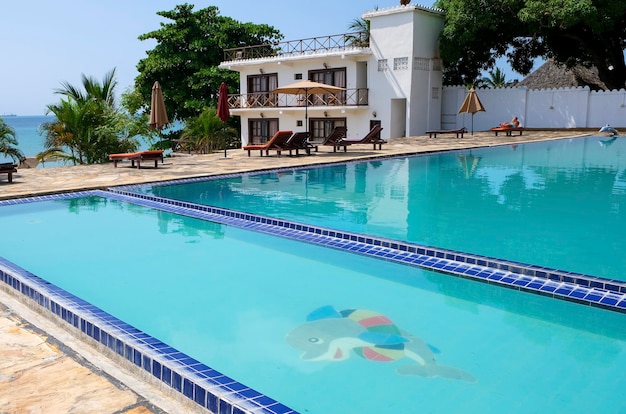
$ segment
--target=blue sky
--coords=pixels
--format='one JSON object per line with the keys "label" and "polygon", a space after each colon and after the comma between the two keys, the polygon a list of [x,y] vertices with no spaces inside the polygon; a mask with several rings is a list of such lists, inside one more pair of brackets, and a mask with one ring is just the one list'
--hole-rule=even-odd
{"label": "blue sky", "polygon": [[[60,97],[52,92],[66,81],[78,87],[82,73],[100,79],[110,70],[116,68],[119,94],[131,86],[137,74],[136,65],[155,44],[151,41],[138,41],[139,35],[158,29],[163,19],[155,12],[172,9],[186,1],[152,0],[65,0],[57,2],[48,0],[3,1],[0,30],[2,62],[0,69],[0,113],[14,113],[20,115],[44,115],[47,104],[57,103]],[[273,26],[282,32],[287,40],[344,33],[352,21],[366,11],[398,5],[399,0],[220,0],[191,2],[196,10],[213,5],[218,7],[221,14],[242,22],[265,23]],[[417,3],[430,7],[435,2],[429,0]],[[507,74],[507,78],[520,77]]]}

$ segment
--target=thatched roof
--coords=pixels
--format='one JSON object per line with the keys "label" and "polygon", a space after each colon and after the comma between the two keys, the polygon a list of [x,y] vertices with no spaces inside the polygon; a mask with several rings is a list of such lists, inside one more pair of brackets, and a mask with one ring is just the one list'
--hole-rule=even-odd
{"label": "thatched roof", "polygon": [[582,66],[577,66],[569,70],[565,66],[556,64],[551,60],[549,60],[517,84],[516,86],[525,86],[530,89],[567,88],[572,87],[587,86],[592,90],[608,90],[605,84],[599,79],[596,67],[587,68]]}

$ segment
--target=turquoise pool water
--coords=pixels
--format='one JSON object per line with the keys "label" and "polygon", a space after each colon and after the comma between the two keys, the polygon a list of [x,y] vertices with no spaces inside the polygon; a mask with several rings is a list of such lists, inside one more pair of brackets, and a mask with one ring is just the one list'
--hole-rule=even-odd
{"label": "turquoise pool water", "polygon": [[[0,226],[11,238],[0,238],[0,255],[52,283],[80,297],[212,367],[300,411],[309,413],[518,412],[615,412],[626,409],[621,393],[626,374],[622,368],[626,363],[626,315],[510,290],[418,269],[129,204],[100,196],[0,207]],[[392,345],[403,343],[399,338],[420,338],[427,346],[385,349],[362,345],[364,340],[378,341],[381,331]],[[384,316],[394,323],[379,318],[365,330],[348,316],[347,309],[370,310],[365,316]],[[433,373],[446,373],[454,379],[422,376],[416,352],[436,359],[438,368],[429,363]],[[376,351],[393,359],[382,363],[365,357]],[[320,360],[303,360],[302,356],[317,356]]]}
{"label": "turquoise pool water", "polygon": [[290,171],[283,171],[177,185],[146,187],[139,190],[166,197],[373,235],[619,280],[626,281],[626,261],[622,259],[626,242],[626,140],[591,137],[390,159]]}

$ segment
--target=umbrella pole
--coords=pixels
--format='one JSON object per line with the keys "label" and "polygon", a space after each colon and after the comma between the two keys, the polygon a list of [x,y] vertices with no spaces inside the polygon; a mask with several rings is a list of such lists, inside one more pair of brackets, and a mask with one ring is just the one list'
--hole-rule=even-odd
{"label": "umbrella pole", "polygon": [[305,92],[305,132],[309,133],[308,128],[308,89],[306,89]]}

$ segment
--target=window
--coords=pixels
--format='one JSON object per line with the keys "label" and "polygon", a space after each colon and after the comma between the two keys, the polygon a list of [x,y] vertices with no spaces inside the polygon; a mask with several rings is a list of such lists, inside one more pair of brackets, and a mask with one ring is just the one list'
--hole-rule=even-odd
{"label": "window", "polygon": [[[346,67],[341,68],[331,68],[309,71],[309,79],[312,81],[326,84],[343,88],[346,88]],[[343,91],[333,94],[314,95],[308,99],[312,105],[343,105],[346,101],[346,92]]]}
{"label": "window", "polygon": [[416,70],[423,70],[428,71],[430,68],[430,59],[426,58],[416,57],[414,59],[413,69]]}
{"label": "window", "polygon": [[431,90],[431,99],[439,99],[439,88],[437,87],[432,87]]}
{"label": "window", "polygon": [[394,70],[407,70],[408,68],[408,57],[402,57],[398,58],[394,58]]}
{"label": "window", "polygon": [[252,118],[248,120],[248,143],[253,145],[258,144],[265,144],[278,130],[278,118]]}
{"label": "window", "polygon": [[276,96],[268,93],[278,87],[278,82],[277,73],[272,74],[250,75],[247,79],[247,91],[248,107],[261,107],[276,106]]}
{"label": "window", "polygon": [[302,73],[297,73],[295,74],[294,75],[294,80],[302,80]]}
{"label": "window", "polygon": [[309,130],[311,135],[309,140],[312,142],[323,142],[325,138],[329,135],[336,126],[346,126],[346,118],[309,118]]}
{"label": "window", "polygon": [[378,62],[378,71],[381,72],[385,71],[389,68],[388,67],[387,59],[379,59]]}

